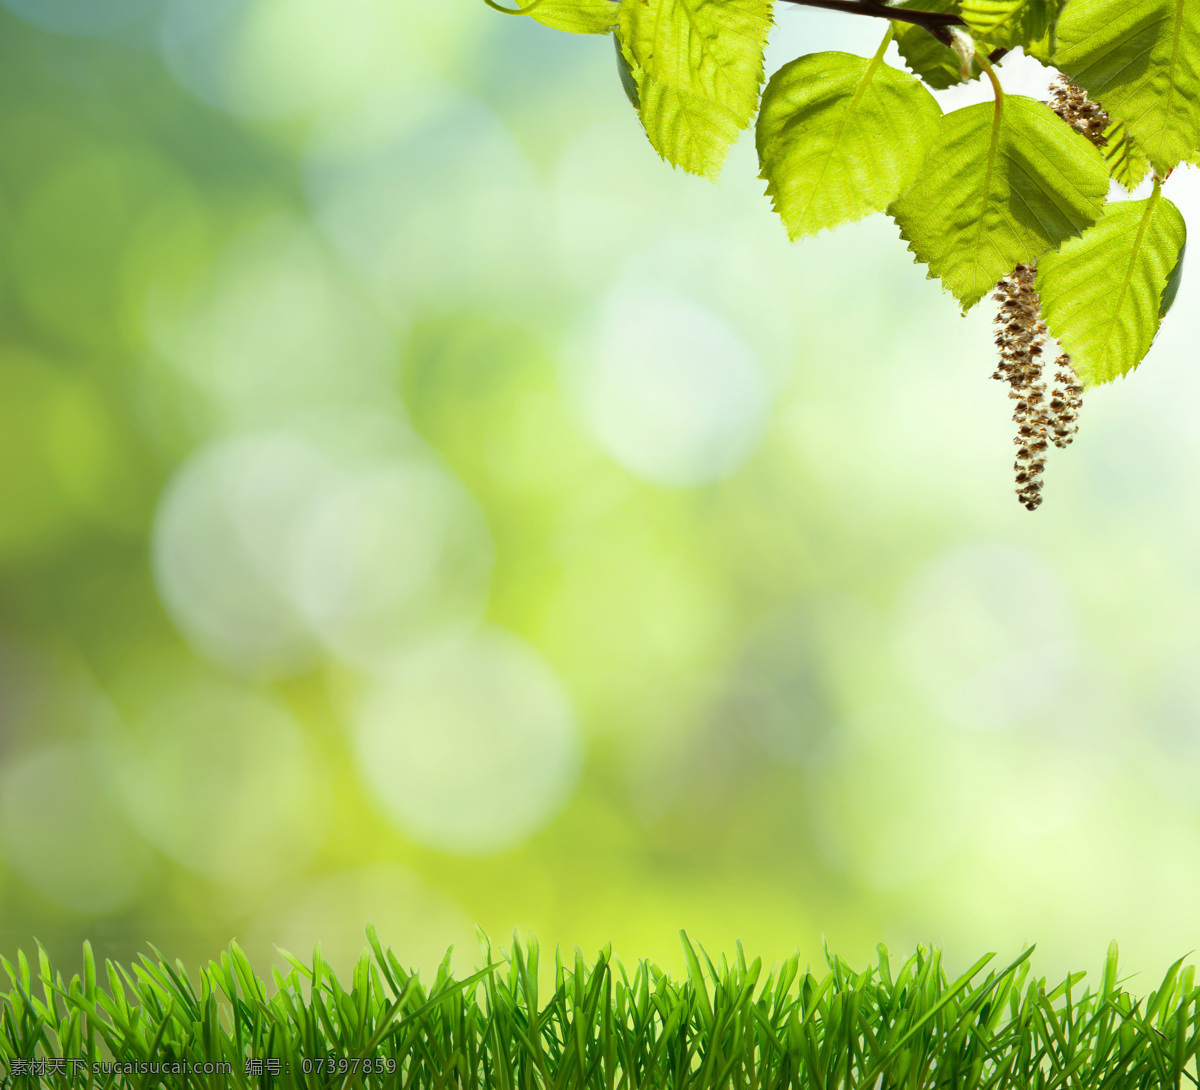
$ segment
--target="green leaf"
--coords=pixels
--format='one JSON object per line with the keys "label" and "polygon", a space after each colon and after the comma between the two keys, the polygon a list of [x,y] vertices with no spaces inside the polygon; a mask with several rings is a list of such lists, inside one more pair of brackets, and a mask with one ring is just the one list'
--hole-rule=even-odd
{"label": "green leaf", "polygon": [[1053,60],[1060,69],[1102,104],[1114,119],[1124,121],[1158,173],[1163,174],[1200,152],[1200,4],[1193,0],[1074,0],[1066,6],[1059,24],[1059,44]]}
{"label": "green leaf", "polygon": [[730,148],[754,115],[763,78],[763,53],[771,22],[772,0],[620,0],[618,31],[623,52],[637,85],[641,119],[651,143],[666,160],[690,172],[715,179]]}
{"label": "green leaf", "polygon": [[756,134],[763,179],[768,182],[767,191],[793,240],[882,210],[911,184],[938,134],[941,111],[935,99],[914,77],[883,64],[880,55],[871,61],[845,53],[827,52],[801,57],[775,72],[764,93]]}
{"label": "green leaf", "polygon": [[1123,121],[1115,121],[1105,130],[1104,137],[1107,142],[1102,150],[1111,178],[1131,193],[1142,183],[1150,169],[1149,161],[1145,154],[1130,135]]}
{"label": "green leaf", "polygon": [[1000,39],[1011,33],[1016,25],[1022,22],[1024,14],[1029,6],[1028,0],[961,0],[961,12],[969,33],[977,39],[996,45],[1003,44]]}
{"label": "green leaf", "polygon": [[1075,370],[1086,386],[1107,382],[1134,369],[1146,355],[1177,290],[1186,238],[1186,225],[1176,206],[1157,193],[1146,201],[1109,203],[1102,219],[1086,233],[1039,261],[1037,285],[1047,326],[1071,357]]}
{"label": "green leaf", "polygon": [[1181,285],[1186,249],[1186,241],[1180,249],[1179,255],[1163,294],[1160,310],[1160,317],[1164,319],[1174,305]]}
{"label": "green leaf", "polygon": [[962,0],[961,12],[970,34],[992,47],[1008,49],[1028,46],[1052,36],[1063,0]]}
{"label": "green leaf", "polygon": [[763,53],[771,23],[772,0],[620,0],[619,27],[622,40],[649,77],[668,86],[719,103],[746,125],[754,114],[763,77]]}
{"label": "green leaf", "polygon": [[1044,65],[1053,67],[1053,57],[1057,49],[1058,36],[1056,27],[1052,32],[1048,32],[1038,40],[1026,43],[1023,48],[1025,54],[1037,60]]}
{"label": "green leaf", "polygon": [[543,0],[529,13],[532,18],[547,26],[560,31],[583,34],[602,34],[611,32],[617,22],[618,5],[617,0]]}
{"label": "green leaf", "polygon": [[640,111],[640,97],[639,86],[644,75],[641,70],[632,60],[627,51],[623,46],[618,36],[614,34],[613,38],[616,54],[618,72],[622,87],[629,101],[635,109]]}
{"label": "green leaf", "polygon": [[[923,28],[909,23],[893,21],[896,45],[908,68],[932,88],[940,90],[963,83],[959,56]],[[892,6],[941,13],[960,13],[959,0],[904,0]],[[972,79],[977,79],[982,71],[977,64],[972,64]]]}
{"label": "green leaf", "polygon": [[735,141],[744,126],[732,112],[704,97],[670,87],[645,75],[639,84],[640,116],[651,143],[663,158],[686,171],[714,180],[719,174],[729,149]]}
{"label": "green leaf", "polygon": [[985,103],[954,111],[943,118],[940,136],[912,187],[889,209],[914,253],[968,310],[1019,263],[1029,264],[1087,228],[1099,217],[1110,179],[1099,151],[1091,143],[1068,128],[1046,105],[1025,97],[1006,96],[1001,110]]}

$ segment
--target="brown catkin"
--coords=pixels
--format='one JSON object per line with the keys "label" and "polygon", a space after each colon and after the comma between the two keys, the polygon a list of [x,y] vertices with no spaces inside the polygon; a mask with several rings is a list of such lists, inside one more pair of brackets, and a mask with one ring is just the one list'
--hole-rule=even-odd
{"label": "brown catkin", "polygon": [[[1048,392],[1043,360],[1047,331],[1035,285],[1036,275],[1034,266],[1020,265],[997,285],[994,297],[998,304],[996,343],[1001,359],[993,378],[1010,383],[1009,397],[1017,403],[1013,418],[1018,430],[1014,441],[1018,449],[1014,469],[1019,501],[1030,511],[1042,504],[1042,477],[1049,445],[1065,449],[1076,436],[1083,391],[1068,354],[1061,354],[1054,362],[1054,382]],[[1108,144],[1104,134],[1111,124],[1108,113],[1062,74],[1051,84],[1049,106],[1065,123],[1100,148]]]}
{"label": "brown catkin", "polygon": [[1009,397],[1016,402],[1013,420],[1018,429],[1014,442],[1018,449],[1014,468],[1018,499],[1029,510],[1035,510],[1042,501],[1042,477],[1050,444],[1063,449],[1075,438],[1082,393],[1068,355],[1063,354],[1056,360],[1053,386],[1044,379],[1044,352],[1047,332],[1035,286],[1036,272],[1033,266],[1020,265],[1000,282],[993,298],[999,303],[995,341],[1001,358],[993,378],[1009,383]]}
{"label": "brown catkin", "polygon": [[1107,146],[1105,134],[1111,123],[1110,115],[1097,103],[1091,100],[1083,89],[1073,84],[1064,75],[1060,75],[1051,83],[1049,106],[1063,121],[1098,147]]}

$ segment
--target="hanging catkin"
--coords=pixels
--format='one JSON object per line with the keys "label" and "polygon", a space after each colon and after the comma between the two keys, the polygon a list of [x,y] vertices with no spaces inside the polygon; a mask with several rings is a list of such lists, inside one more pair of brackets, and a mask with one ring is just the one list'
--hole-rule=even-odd
{"label": "hanging catkin", "polygon": [[[1042,501],[1043,476],[1049,445],[1065,449],[1076,435],[1083,390],[1067,353],[1055,359],[1053,386],[1045,379],[1043,358],[1047,329],[1042,319],[1034,266],[1020,265],[1000,282],[993,297],[998,303],[996,342],[1001,359],[993,378],[1010,383],[1009,397],[1017,402],[1013,418],[1018,430],[1014,441],[1018,449],[1014,468],[1018,499],[1029,510],[1035,510]],[[1049,106],[1061,119],[1100,148],[1108,142],[1104,135],[1110,124],[1110,116],[1081,89],[1061,75],[1051,84]]]}

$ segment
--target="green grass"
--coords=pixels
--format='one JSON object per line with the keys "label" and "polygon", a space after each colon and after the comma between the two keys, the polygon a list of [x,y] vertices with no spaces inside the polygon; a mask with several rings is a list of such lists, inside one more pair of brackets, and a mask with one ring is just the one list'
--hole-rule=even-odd
{"label": "green grass", "polygon": [[[22,953],[14,964],[0,958],[12,988],[0,994],[5,1087],[357,1087],[642,1090],[809,1088],[1068,1088],[1072,1090],[1197,1085],[1196,1056],[1200,1038],[1193,968],[1173,965],[1157,990],[1137,1000],[1118,981],[1116,946],[1111,948],[1097,989],[1082,987],[1082,972],[1052,987],[1030,971],[1030,948],[1009,966],[985,973],[991,955],[952,981],[937,950],[920,949],[895,971],[881,945],[878,964],[856,973],[843,959],[827,954],[828,971],[802,969],[797,955],[763,973],[760,959],[748,964],[739,944],[734,962],[712,961],[681,932],[688,975],[677,981],[645,961],[628,971],[605,950],[589,966],[577,950],[569,965],[555,954],[553,991],[539,992],[539,947],[534,939],[495,952],[482,938],[485,968],[461,981],[453,977],[448,956],[429,983],[408,972],[368,927],[369,944],[345,988],[315,951],[311,965],[285,954],[291,971],[273,970],[273,989],[266,988],[235,943],[194,980],[155,951],[128,968],[106,962],[103,982],[86,943],[83,975],[65,981],[40,947],[36,972]],[[188,1072],[165,1074],[148,1063],[189,1065]],[[354,1059],[370,1058],[370,1071],[352,1070]],[[247,1073],[247,1061],[261,1061],[263,1074]]]}

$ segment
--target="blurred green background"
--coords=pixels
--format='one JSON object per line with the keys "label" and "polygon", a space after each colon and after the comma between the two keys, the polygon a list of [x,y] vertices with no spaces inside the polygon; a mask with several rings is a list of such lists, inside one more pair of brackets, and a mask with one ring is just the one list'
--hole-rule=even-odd
{"label": "blurred green background", "polygon": [[[716,951],[740,939],[768,961],[796,949],[819,962],[822,941],[860,964],[878,943],[941,942],[953,966],[1036,940],[1043,972],[1096,967],[1114,936],[1130,969],[1153,972],[1200,942],[1200,474],[1197,279],[1191,275],[1143,372],[1086,397],[1078,442],[1049,461],[1046,505],[1031,517],[1013,497],[1010,403],[995,381],[989,305],[963,319],[881,216],[789,247],[757,180],[751,138],[741,141],[718,187],[671,171],[650,150],[620,89],[610,41],[567,36],[463,0],[2,0],[0,57],[0,947],[6,955],[38,938],[69,966],[86,936],[103,955],[127,958],[150,942],[194,965],[237,937],[260,967],[321,940],[330,963],[345,970],[371,920],[404,961],[431,967],[451,942],[461,969],[476,964],[475,924],[504,941],[513,929],[678,968],[678,927]],[[872,51],[883,28],[871,19],[781,9],[768,67],[820,48]],[[1003,66],[1009,89],[1041,94],[1048,73],[1018,57]],[[1167,189],[1186,211],[1200,208],[1196,174],[1181,173]],[[985,93],[975,87],[941,96],[947,108]]]}

